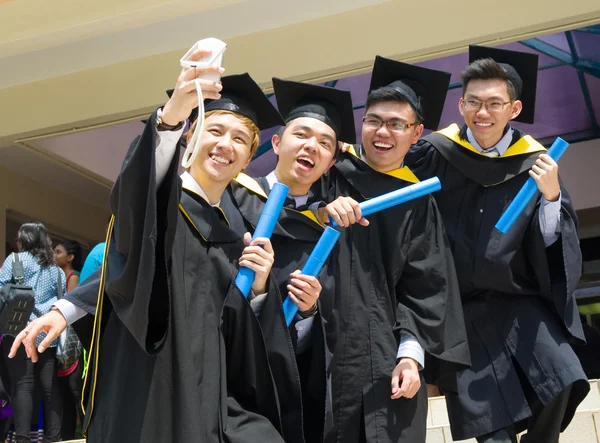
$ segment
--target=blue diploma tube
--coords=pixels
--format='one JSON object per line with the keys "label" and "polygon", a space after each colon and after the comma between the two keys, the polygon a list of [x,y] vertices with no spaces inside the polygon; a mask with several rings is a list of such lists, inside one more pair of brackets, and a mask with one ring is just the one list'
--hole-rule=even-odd
{"label": "blue diploma tube", "polygon": [[[533,178],[530,177],[526,182],[505,211],[495,226],[499,231],[505,234],[509,231],[512,226],[535,195],[538,190],[537,186]],[[567,149],[569,145],[566,141],[558,137],[549,149],[547,153],[553,160],[557,162]]]}
{"label": "blue diploma tube", "polygon": [[[367,216],[372,214],[415,199],[437,191],[441,189],[441,183],[436,176],[421,182],[399,189],[360,203],[362,216]],[[330,224],[333,228],[338,225],[330,216]]]}
{"label": "blue diploma tube", "polygon": [[[341,233],[330,227],[326,227],[326,228],[301,271],[302,274],[317,277],[336,243]],[[298,311],[297,305],[287,296],[283,304],[283,309],[287,325],[290,325]]]}
{"label": "blue diploma tube", "polygon": [[[287,186],[280,183],[275,183],[272,188],[258,222],[252,239],[261,237],[270,239],[284,204],[284,202],[289,190]],[[235,284],[246,298],[248,297],[255,277],[255,272],[249,268],[241,267],[235,279]]]}

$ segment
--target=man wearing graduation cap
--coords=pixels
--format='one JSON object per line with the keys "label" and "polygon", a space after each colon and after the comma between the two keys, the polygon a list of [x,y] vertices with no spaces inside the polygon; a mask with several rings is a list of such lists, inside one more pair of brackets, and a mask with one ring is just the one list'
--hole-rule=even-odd
{"label": "man wearing graduation cap", "polygon": [[[324,326],[333,301],[333,276],[324,268],[318,278],[303,276],[295,271],[302,268],[325,228],[313,213],[321,203],[311,188],[333,164],[338,150],[338,142],[353,143],[355,139],[354,118],[350,92],[327,87],[273,78],[273,84],[279,110],[284,116],[285,124],[272,139],[273,148],[278,160],[275,171],[254,181],[246,176],[239,176],[233,186],[242,214],[254,225],[273,184],[279,182],[289,186],[289,200],[281,214],[271,240],[276,253],[273,274],[284,297],[288,295],[299,308],[299,312],[288,333],[281,311],[281,299],[275,309],[261,308],[260,320],[267,342],[281,404],[284,433],[287,442],[322,442],[325,429],[331,426],[331,400],[326,373],[331,354],[325,340]],[[301,277],[306,288],[313,288],[312,293],[290,287],[290,281]],[[276,339],[290,335],[289,346]],[[319,290],[315,297],[314,288]]]}
{"label": "man wearing graduation cap", "polygon": [[[197,104],[193,70],[183,70],[170,101],[153,114],[140,137],[133,142],[111,195],[111,206],[114,218],[109,227],[106,256],[99,281],[97,308],[82,306],[74,299],[35,324],[19,337],[35,360],[37,351],[31,341],[42,329],[55,338],[61,327],[52,318],[65,320],[74,306],[95,315],[89,368],[85,386],[87,438],[89,442],[133,441],[156,442],[283,442],[279,405],[260,325],[251,307],[232,282],[239,265],[254,269],[256,276],[252,289],[256,294],[279,290],[267,281],[273,258],[271,243],[265,239],[256,239],[249,245],[245,222],[240,213],[235,211],[229,183],[249,162],[258,145],[259,129],[281,124],[282,118],[248,74],[223,77],[222,86],[200,79],[204,95],[208,98],[203,131],[190,169],[180,177],[177,173],[179,139],[186,119]],[[193,56],[199,58],[207,54],[201,50]],[[198,70],[198,76],[216,70]]]}
{"label": "man wearing graduation cap", "polygon": [[[558,179],[558,167],[538,142],[510,125],[510,120],[533,123],[537,72],[537,55],[486,47],[470,46],[470,64],[463,73],[463,95],[458,103],[465,122],[461,127],[454,125],[425,137],[408,153],[407,162],[421,179],[437,175],[443,184],[436,197],[453,250],[464,308],[472,366],[459,374],[458,393],[446,393],[452,434],[458,440],[474,437],[480,442],[516,442],[516,433],[528,429],[521,442],[557,442],[561,431],[568,425],[577,407],[589,390],[585,374],[569,343],[581,342],[584,338],[573,292],[580,276],[581,260],[577,231],[577,217],[567,192]],[[534,178],[540,192],[530,203],[508,233],[503,234],[493,227],[529,176]]]}
{"label": "man wearing graduation cap", "polygon": [[336,276],[336,296],[340,301],[334,308],[329,324],[336,326],[327,332],[336,340],[332,368],[334,426],[325,441],[350,443],[369,442],[425,442],[427,409],[427,395],[424,380],[453,389],[455,372],[470,364],[459,293],[450,250],[439,213],[430,195],[370,216],[368,222],[362,218],[358,202],[419,182],[413,173],[403,165],[403,158],[412,143],[417,141],[425,126],[436,127],[442,109],[436,103],[443,103],[450,75],[377,57],[375,62],[362,130],[362,145],[342,155],[329,172],[328,194],[330,200],[337,199],[323,211],[343,226],[360,223],[342,231],[333,271]]}

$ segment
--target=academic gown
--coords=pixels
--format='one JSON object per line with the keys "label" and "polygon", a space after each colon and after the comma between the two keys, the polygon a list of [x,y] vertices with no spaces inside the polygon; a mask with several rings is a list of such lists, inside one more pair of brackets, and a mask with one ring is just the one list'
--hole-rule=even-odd
{"label": "academic gown", "polygon": [[427,136],[413,146],[405,160],[419,178],[439,177],[443,189],[434,195],[446,227],[454,257],[464,309],[472,363],[472,367],[459,374],[458,394],[446,393],[453,438],[460,440],[485,434],[516,423],[518,431],[524,429],[524,420],[532,415],[523,386],[531,387],[540,401],[545,405],[570,384],[574,384],[562,429],[568,425],[577,407],[589,390],[587,379],[568,341],[581,342],[584,338],[573,292],[580,276],[581,258],[577,233],[577,217],[567,190],[561,185],[561,208],[560,237],[552,246],[545,247],[539,223],[540,192],[529,204],[508,233],[502,235],[494,226],[504,211],[529,177],[528,172],[544,148],[532,138],[515,129],[511,146],[502,157],[491,158],[481,155],[465,139],[466,127],[453,126]]}
{"label": "academic gown", "polygon": [[80,341],[84,349],[89,353],[91,344],[94,322],[94,318],[98,301],[98,295],[102,274],[102,267],[97,268],[86,280],[64,296],[64,298],[85,311],[88,314],[78,320],[71,325],[77,334]]}
{"label": "academic gown", "polygon": [[[334,427],[325,438],[327,442],[353,443],[359,441],[359,432],[370,442],[425,442],[427,398],[423,379],[449,389],[455,388],[454,373],[470,364],[459,294],[453,263],[441,220],[433,198],[427,196],[369,216],[370,226],[355,225],[343,230],[339,242],[340,250],[332,262],[336,269],[336,292],[340,302],[331,312],[332,322],[338,330],[327,330],[336,343],[332,365]],[[329,201],[341,196],[349,196],[360,202],[403,187],[418,181],[406,167],[383,174],[376,172],[353,153],[342,154],[323,181]],[[391,377],[397,362],[399,335],[402,329],[414,335],[426,353],[425,369],[422,375],[422,389],[413,399],[391,399]]]}
{"label": "academic gown", "polygon": [[[271,239],[275,254],[275,259],[272,272],[281,295],[272,296],[263,307],[260,316],[260,321],[265,338],[271,365],[278,390],[285,440],[289,443],[317,443],[323,440],[324,428],[331,425],[331,399],[327,384],[326,369],[331,358],[331,353],[325,342],[324,325],[326,321],[321,314],[322,310],[331,311],[327,306],[331,303],[333,276],[328,275],[326,266],[319,275],[322,289],[318,304],[319,309],[313,320],[310,348],[300,354],[296,353],[296,331],[294,323],[287,328],[281,302],[287,296],[290,273],[302,268],[324,230],[323,226],[309,210],[283,208]],[[252,226],[256,225],[271,189],[265,177],[255,180],[241,173],[232,184],[235,198],[242,214]]]}
{"label": "academic gown", "polygon": [[[84,387],[87,438],[90,443],[125,442],[283,442],[276,391],[270,370],[260,326],[249,304],[232,282],[237,271],[236,264],[243,249],[242,233],[231,230],[234,224],[221,209],[212,207],[199,196],[187,191],[181,192],[181,180],[176,174],[178,154],[174,158],[164,182],[158,188],[155,179],[155,148],[158,142],[154,132],[155,114],[139,139],[133,142],[111,195],[111,207],[115,222],[109,228],[107,254],[103,264],[92,339],[88,374]],[[222,199],[230,198],[227,190]]]}

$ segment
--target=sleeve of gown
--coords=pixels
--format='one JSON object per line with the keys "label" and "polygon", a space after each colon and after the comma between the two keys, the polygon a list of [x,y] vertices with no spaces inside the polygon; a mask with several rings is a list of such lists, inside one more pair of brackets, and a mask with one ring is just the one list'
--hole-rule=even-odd
{"label": "sleeve of gown", "polygon": [[439,154],[429,142],[421,138],[416,144],[412,145],[404,159],[404,164],[409,167],[414,174],[421,180],[424,180],[433,177],[438,172]]}
{"label": "sleeve of gown", "polygon": [[[60,300],[56,303],[57,307],[65,316],[69,324],[72,325],[85,349],[89,352],[94,325],[94,316],[95,316],[101,277],[101,268],[98,268],[81,284],[72,291],[66,294],[64,298]],[[64,304],[70,304],[77,318],[68,318],[62,308]]]}
{"label": "sleeve of gown", "polygon": [[259,441],[273,443],[285,443],[283,438],[266,418],[259,414],[248,411],[241,406],[236,399],[231,396],[227,398],[227,423],[224,430],[225,443],[239,443],[253,441]]}
{"label": "sleeve of gown", "polygon": [[106,293],[117,316],[147,353],[153,354],[160,349],[167,331],[170,312],[170,288],[169,284],[171,253],[176,233],[178,206],[182,184],[177,173],[178,153],[176,148],[163,181],[159,186],[157,179],[157,148],[160,144],[160,137],[156,130],[156,111],[149,120],[141,136],[134,140],[125,159],[121,172],[111,192],[110,201],[111,210],[115,217],[115,223],[109,247],[107,270]]}
{"label": "sleeve of gown", "polygon": [[582,258],[579,241],[578,230],[578,219],[569,194],[561,181],[560,216],[558,229],[559,235],[556,241],[547,247],[545,243],[539,214],[534,214],[530,222],[529,231],[525,235],[525,247],[543,295],[550,299],[556,311],[563,321],[566,328],[576,343],[585,341],[574,293],[581,274],[582,266]]}
{"label": "sleeve of gown", "polygon": [[[225,299],[222,310],[221,327],[223,350],[221,354],[222,361],[221,365],[226,371],[226,386],[228,413],[227,420],[224,424],[226,441],[283,442],[276,428],[281,426],[277,396],[277,391],[270,366],[268,354],[260,324],[254,312],[235,284],[231,284]],[[266,301],[272,301],[267,296]]]}
{"label": "sleeve of gown", "polygon": [[[82,310],[87,314],[95,315],[96,307],[98,299],[98,293],[100,285],[101,272],[101,268],[97,268],[85,281],[70,292],[66,294],[64,298],[56,303],[56,305],[63,314],[65,314],[58,303],[64,302],[71,304],[75,307],[76,312],[81,313]],[[82,314],[79,318],[72,320],[75,321],[84,316]]]}
{"label": "sleeve of gown", "polygon": [[440,360],[464,366],[470,364],[461,300],[453,261],[441,217],[432,197],[427,197],[420,204],[416,204],[410,221],[408,245],[405,264],[396,278],[397,284],[397,329],[408,332],[413,335],[428,354]]}

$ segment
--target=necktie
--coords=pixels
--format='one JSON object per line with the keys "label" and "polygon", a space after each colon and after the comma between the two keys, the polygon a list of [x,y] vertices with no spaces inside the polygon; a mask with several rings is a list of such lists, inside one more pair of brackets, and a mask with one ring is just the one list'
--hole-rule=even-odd
{"label": "necktie", "polygon": [[284,207],[292,209],[296,209],[296,204],[295,199],[289,196],[288,195],[285,199],[284,203]]}
{"label": "necktie", "polygon": [[490,149],[492,150],[486,151],[482,151],[481,153],[485,156],[492,158],[499,157],[499,155],[498,151],[494,148]]}

